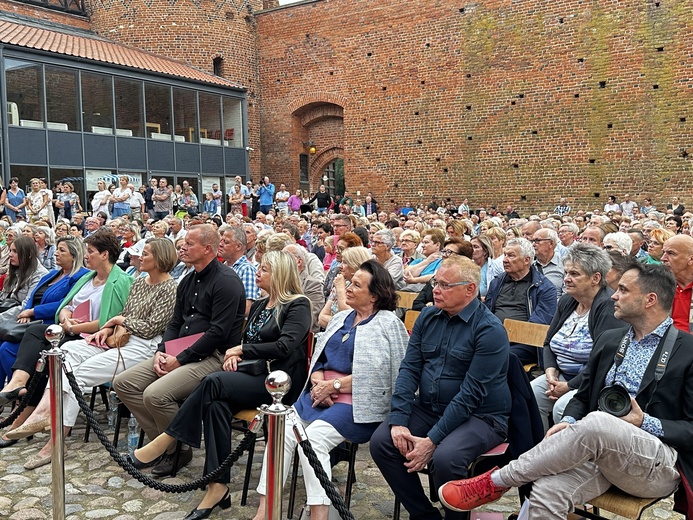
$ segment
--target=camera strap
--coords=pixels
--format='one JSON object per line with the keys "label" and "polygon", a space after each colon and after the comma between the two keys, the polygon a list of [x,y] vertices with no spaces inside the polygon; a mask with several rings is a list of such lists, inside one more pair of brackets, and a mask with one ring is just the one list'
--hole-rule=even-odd
{"label": "camera strap", "polygon": [[[678,331],[672,323],[667,332],[662,347],[661,354],[655,368],[654,378],[657,383],[663,377],[675,342],[678,336]],[[622,339],[618,349],[614,356],[614,362],[615,368],[617,371],[625,357],[625,356],[630,345],[629,332],[627,332]]]}

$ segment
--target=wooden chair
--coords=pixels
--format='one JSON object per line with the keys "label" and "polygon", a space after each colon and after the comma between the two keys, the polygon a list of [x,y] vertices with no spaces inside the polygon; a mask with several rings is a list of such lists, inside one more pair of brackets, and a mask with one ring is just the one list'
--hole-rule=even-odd
{"label": "wooden chair", "polygon": [[635,520],[639,520],[646,509],[658,502],[662,498],[640,498],[632,496],[615,487],[613,487],[605,493],[593,499],[589,502],[593,510],[591,511],[585,506],[575,508],[574,514],[584,518],[605,520],[607,518],[600,515],[600,509],[627,519]]}
{"label": "wooden chair", "polygon": [[400,291],[396,291],[398,298],[397,308],[411,309],[414,301],[419,293],[417,292]]}
{"label": "wooden chair", "polygon": [[[528,322],[510,319],[504,319],[504,326],[508,335],[508,338],[511,343],[520,343],[540,348],[543,348],[544,343],[549,326],[547,325]],[[538,365],[536,363],[524,365],[525,372],[529,372]]]}
{"label": "wooden chair", "polygon": [[405,315],[404,324],[407,331],[410,335],[412,333],[413,327],[417,319],[421,312],[421,311],[408,310]]}

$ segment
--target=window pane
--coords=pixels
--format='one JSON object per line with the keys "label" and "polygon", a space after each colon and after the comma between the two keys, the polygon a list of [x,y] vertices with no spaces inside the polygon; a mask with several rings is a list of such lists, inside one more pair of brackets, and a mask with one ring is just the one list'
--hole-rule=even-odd
{"label": "window pane", "polygon": [[85,132],[109,134],[113,134],[113,123],[112,104],[113,100],[112,91],[112,78],[108,76],[83,72],[81,76],[82,94],[82,104],[84,127]]}
{"label": "window pane", "polygon": [[[174,119],[176,128],[175,135],[176,133],[175,141],[198,142],[197,129],[197,108],[196,95],[195,91],[180,89],[173,89]],[[206,129],[202,134],[203,139],[208,137]]]}
{"label": "window pane", "polygon": [[215,144],[221,144],[221,127],[220,104],[220,96],[203,93],[199,93],[200,115],[200,119],[201,133],[203,138],[207,133],[207,139],[215,140]]}
{"label": "window pane", "polygon": [[8,124],[43,128],[44,115],[43,102],[43,83],[42,70],[40,65],[13,59],[5,59],[5,78],[7,93]]}
{"label": "window pane", "polygon": [[146,130],[146,135],[152,139],[167,140],[172,140],[171,127],[171,111],[170,88],[165,86],[155,84],[145,83]]}
{"label": "window pane", "polygon": [[239,99],[228,97],[223,97],[224,146],[243,147],[242,136],[242,119],[241,102]]}
{"label": "window pane", "polygon": [[116,115],[116,135],[131,137],[144,137],[143,116],[142,87],[142,82],[123,79],[119,78],[115,78],[114,82]]}
{"label": "window pane", "polygon": [[49,66],[46,66],[45,70],[46,82],[46,97],[47,119],[50,124],[48,128],[69,130],[76,131],[80,130],[79,105],[77,94],[77,72],[73,70]]}

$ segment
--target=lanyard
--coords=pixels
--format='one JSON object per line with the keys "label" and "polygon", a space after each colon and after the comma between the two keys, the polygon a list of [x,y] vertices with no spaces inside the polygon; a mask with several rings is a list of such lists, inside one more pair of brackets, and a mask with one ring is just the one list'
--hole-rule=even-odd
{"label": "lanyard", "polygon": [[[667,331],[662,348],[661,354],[657,363],[654,376],[657,383],[663,376],[670,357],[673,346],[678,335],[678,331],[672,324]],[[630,345],[629,334],[627,332],[622,339],[619,347],[614,356],[614,362],[615,368],[614,377],[624,358]]]}

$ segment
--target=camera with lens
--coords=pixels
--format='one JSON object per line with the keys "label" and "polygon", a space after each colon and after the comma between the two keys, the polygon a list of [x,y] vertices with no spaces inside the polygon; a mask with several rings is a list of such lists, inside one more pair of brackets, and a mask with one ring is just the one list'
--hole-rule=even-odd
{"label": "camera with lens", "polygon": [[628,414],[631,410],[631,397],[626,388],[618,384],[614,384],[603,388],[599,394],[598,401],[598,408],[599,410],[610,414],[616,417],[622,417]]}

